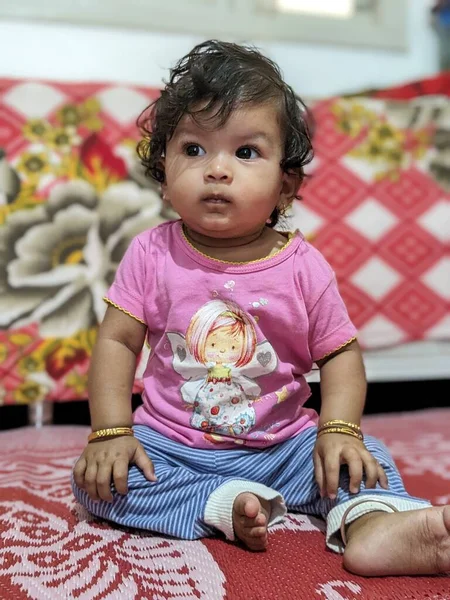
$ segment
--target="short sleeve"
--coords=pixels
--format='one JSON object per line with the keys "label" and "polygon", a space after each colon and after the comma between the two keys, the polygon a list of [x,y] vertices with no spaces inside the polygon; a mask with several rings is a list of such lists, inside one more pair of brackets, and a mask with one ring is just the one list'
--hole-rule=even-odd
{"label": "short sleeve", "polygon": [[350,319],[344,303],[339,293],[335,276],[332,274],[330,281],[312,308],[309,313],[309,343],[310,351],[313,361],[319,360],[336,351],[356,338],[357,331]]}
{"label": "short sleeve", "polygon": [[143,323],[146,324],[144,306],[146,271],[145,249],[137,237],[132,240],[119,265],[115,275],[114,281],[104,298],[106,302],[116,307]]}

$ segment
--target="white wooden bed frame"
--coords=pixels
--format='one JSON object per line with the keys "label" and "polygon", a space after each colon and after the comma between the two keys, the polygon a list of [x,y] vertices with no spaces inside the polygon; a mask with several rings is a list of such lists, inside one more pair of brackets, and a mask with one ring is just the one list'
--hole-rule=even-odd
{"label": "white wooden bed frame", "polygon": [[[450,379],[450,341],[420,341],[401,345],[386,349],[365,351],[364,356],[367,378],[369,382],[407,381],[420,380]],[[319,371],[315,371],[308,376],[309,381],[319,381]]]}

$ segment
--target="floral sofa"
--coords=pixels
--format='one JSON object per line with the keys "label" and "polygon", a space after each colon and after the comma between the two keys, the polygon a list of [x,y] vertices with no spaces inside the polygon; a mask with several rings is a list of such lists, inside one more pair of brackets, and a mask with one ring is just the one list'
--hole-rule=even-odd
{"label": "floral sofa", "polygon": [[[29,405],[41,420],[51,403],[85,399],[88,365],[97,329],[105,309],[102,297],[131,238],[143,229],[176,217],[162,201],[159,191],[143,174],[135,156],[137,114],[158,94],[158,90],[107,84],[70,84],[2,79],[0,87],[0,404]],[[74,501],[70,486],[70,471],[86,440],[88,427],[48,426],[40,428],[25,427],[0,432],[0,599],[35,600],[137,600],[141,599],[262,600],[450,600],[449,577],[360,578],[342,570],[340,557],[324,550],[323,524],[316,519],[293,514],[271,532],[268,552],[254,555],[219,538],[188,542],[117,528],[91,518]],[[332,262],[351,315],[360,330],[360,341],[366,350],[418,340],[449,340],[447,216],[450,187],[450,74],[443,75],[400,88],[312,102],[316,123],[316,158],[303,194],[304,202],[293,206],[290,227],[299,227]],[[392,451],[410,492],[439,504],[450,503],[450,409],[372,416],[364,420],[364,432],[379,436]],[[140,392],[143,355],[136,375],[134,391]],[[0,427],[5,429],[4,410],[0,405]]]}
{"label": "floral sofa", "polygon": [[[135,118],[159,94],[158,90],[111,84],[72,84],[4,79],[0,81],[0,404],[15,404],[86,399],[87,369],[97,329],[105,310],[102,297],[114,277],[116,267],[133,235],[175,216],[163,203],[157,186],[144,176],[134,150],[139,137]],[[366,350],[418,340],[449,340],[448,226],[450,121],[449,74],[444,75],[393,90],[311,102],[316,128],[314,141],[316,156],[303,192],[304,202],[293,205],[290,227],[299,227],[327,257],[338,276],[341,292],[359,332],[360,343]],[[133,390],[139,393],[143,356]]]}

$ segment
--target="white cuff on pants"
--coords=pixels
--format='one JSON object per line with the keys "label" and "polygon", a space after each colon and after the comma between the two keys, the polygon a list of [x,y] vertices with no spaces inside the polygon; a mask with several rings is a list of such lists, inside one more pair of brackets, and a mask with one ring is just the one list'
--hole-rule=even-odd
{"label": "white cuff on pants", "polygon": [[344,546],[340,534],[342,519],[346,511],[355,503],[355,508],[349,512],[344,525],[348,525],[360,517],[371,512],[381,511],[384,512],[394,512],[381,501],[387,502],[400,511],[405,511],[426,508],[432,505],[424,500],[417,500],[384,494],[380,495],[358,494],[354,498],[336,506],[330,511],[327,517],[327,521],[326,544],[330,549],[340,553],[344,552]]}
{"label": "white cuff on pants", "polygon": [[209,497],[205,506],[204,519],[205,523],[218,529],[224,533],[227,539],[234,540],[235,538],[233,526],[233,508],[234,502],[237,496],[242,493],[247,492],[251,493],[271,503],[271,512],[268,527],[282,521],[287,511],[284,500],[280,494],[274,490],[264,485],[251,481],[237,479],[226,482],[214,491]]}

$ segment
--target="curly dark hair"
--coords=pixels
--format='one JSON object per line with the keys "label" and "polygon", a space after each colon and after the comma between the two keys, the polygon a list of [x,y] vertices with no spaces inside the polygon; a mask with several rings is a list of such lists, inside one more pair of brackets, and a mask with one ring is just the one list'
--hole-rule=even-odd
{"label": "curly dark hair", "polygon": [[[304,178],[304,166],[312,160],[313,154],[309,122],[310,116],[304,103],[284,81],[279,67],[253,47],[214,40],[209,40],[196,46],[171,69],[170,77],[158,99],[145,109],[138,119],[137,124],[143,136],[137,149],[146,174],[160,183],[164,182],[165,174],[161,159],[165,156],[166,146],[182,117],[188,113],[193,119],[205,118],[218,128],[225,124],[231,113],[244,104],[259,104],[272,101],[277,107],[280,125],[284,141],[284,156],[279,165],[284,172],[297,174],[301,183]],[[270,226],[275,226],[280,216],[279,210],[275,209],[271,216]]]}

